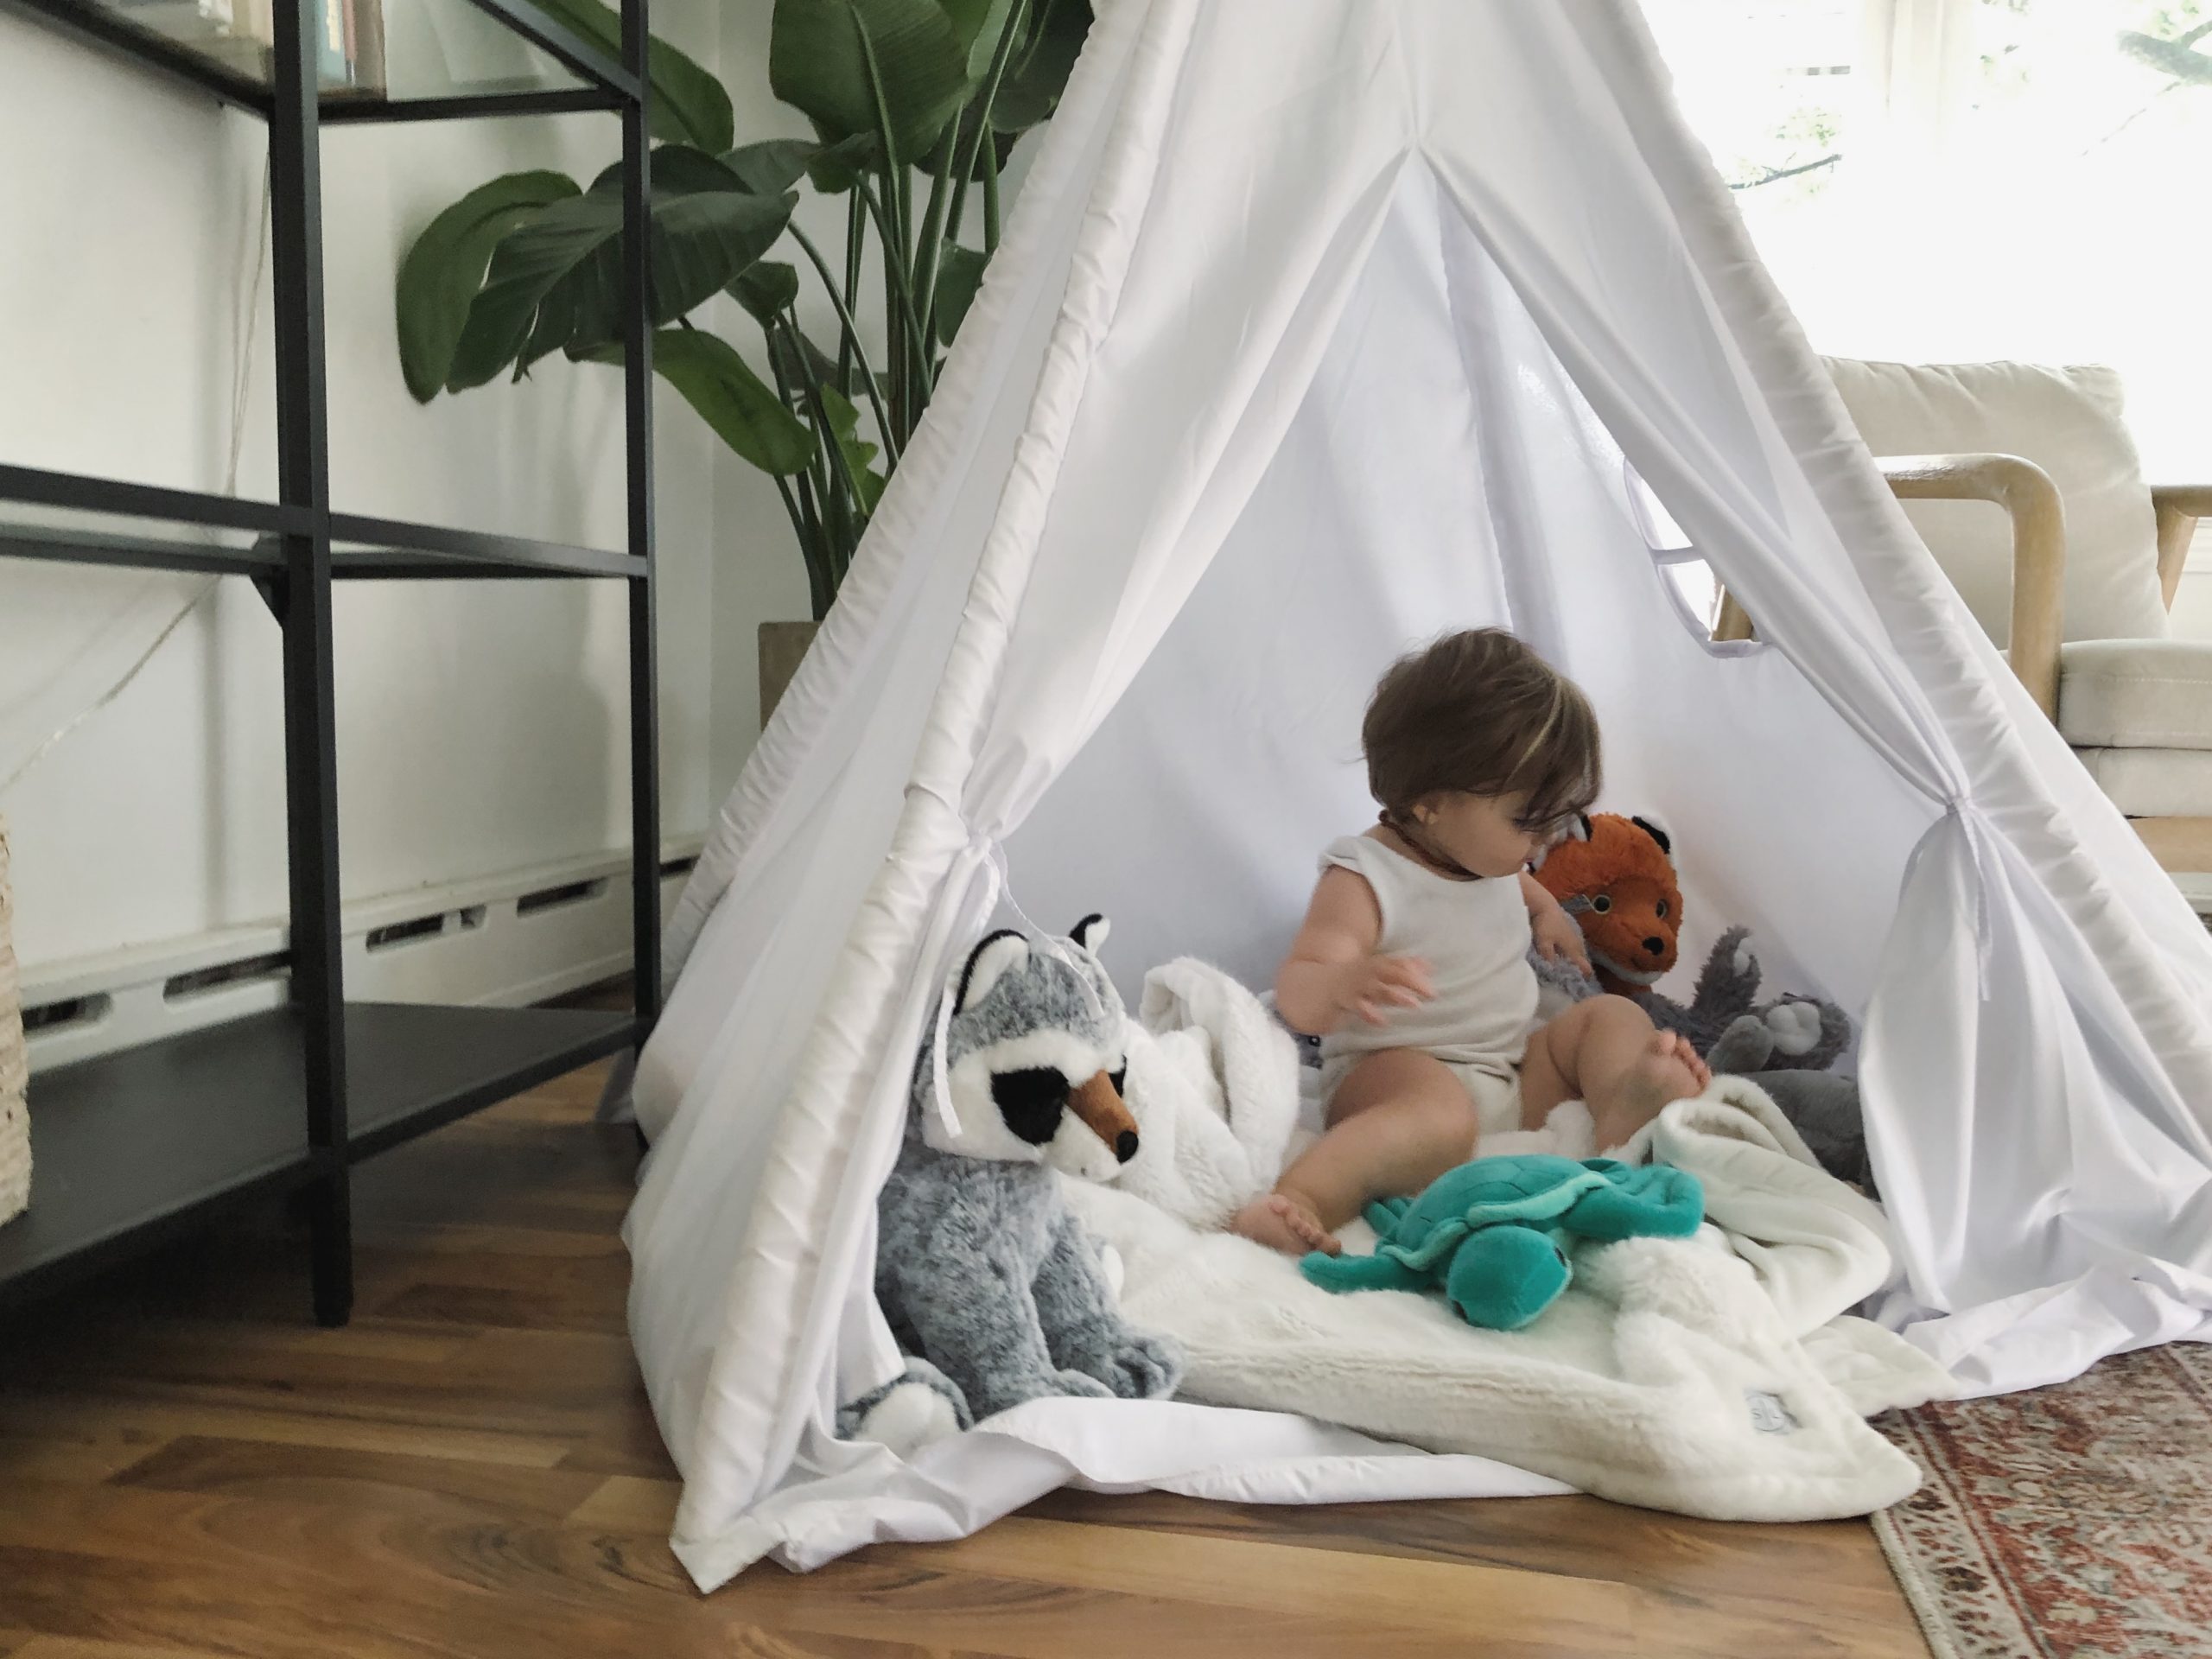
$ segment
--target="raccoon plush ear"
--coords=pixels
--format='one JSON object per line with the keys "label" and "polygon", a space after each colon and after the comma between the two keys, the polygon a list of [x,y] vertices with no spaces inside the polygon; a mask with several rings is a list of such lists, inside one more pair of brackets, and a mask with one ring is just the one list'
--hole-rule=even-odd
{"label": "raccoon plush ear", "polygon": [[1013,930],[1001,930],[987,936],[972,952],[963,971],[955,1005],[957,1012],[966,1014],[980,1002],[1007,972],[1025,963],[1029,957],[1029,944],[1020,933]]}
{"label": "raccoon plush ear", "polygon": [[1076,944],[1094,955],[1104,945],[1110,931],[1110,923],[1101,914],[1093,912],[1078,922],[1071,931],[1070,937]]}
{"label": "raccoon plush ear", "polygon": [[1647,832],[1657,844],[1662,853],[1671,856],[1671,839],[1668,833],[1654,821],[1640,816],[1631,817],[1630,821]]}

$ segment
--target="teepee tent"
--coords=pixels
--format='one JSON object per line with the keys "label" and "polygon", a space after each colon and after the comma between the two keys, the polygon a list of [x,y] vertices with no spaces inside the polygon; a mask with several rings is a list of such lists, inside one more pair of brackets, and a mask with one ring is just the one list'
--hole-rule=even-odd
{"label": "teepee tent", "polygon": [[[1363,700],[1389,659],[1447,626],[1510,625],[1586,688],[1605,728],[1609,804],[1658,812],[1674,831],[1696,955],[1724,921],[1753,926],[1770,975],[1864,1017],[1859,1076],[1903,1270],[1882,1315],[1980,1391],[2069,1376],[2107,1351],[2212,1332],[2212,945],[2165,878],[2007,672],[1897,511],[1670,99],[1652,45],[1630,0],[1112,0],[1099,18],[939,389],[817,644],[716,823],[671,934],[673,996],[637,1081],[653,1150],[631,1219],[633,1332],[658,1420],[687,1483],[676,1545],[702,1586],[770,1552],[804,1567],[873,1538],[956,1535],[1066,1480],[1278,1501],[1558,1490],[1484,1459],[1402,1452],[1291,1415],[1160,1402],[1069,1401],[1014,1429],[969,1433],[923,1478],[886,1451],[832,1439],[830,1409],[899,1367],[870,1293],[874,1195],[896,1153],[914,1052],[945,973],[1007,896],[1056,925],[1107,912],[1116,976],[1194,953],[1263,984],[1300,912],[1319,846],[1370,817],[1357,752]],[[1701,558],[1757,620],[1758,643],[1715,645],[1675,595],[1676,564]]]}

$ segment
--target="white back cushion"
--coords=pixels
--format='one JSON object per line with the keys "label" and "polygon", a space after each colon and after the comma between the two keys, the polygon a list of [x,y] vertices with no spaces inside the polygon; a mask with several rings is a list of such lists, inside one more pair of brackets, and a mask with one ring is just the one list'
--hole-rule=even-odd
{"label": "white back cushion", "polygon": [[[2121,381],[2113,370],[2093,366],[2054,367],[2009,362],[1922,365],[1828,358],[1827,367],[1861,435],[1876,456],[1995,452],[2024,457],[2050,474],[2063,499],[2067,520],[2064,639],[2163,638],[2168,628],[2157,572],[2155,517],[2138,454],[2123,420]],[[2012,585],[2012,522],[2001,508],[1980,502],[1915,501],[1904,504],[1909,518],[1974,613],[2000,645],[2008,639]]]}

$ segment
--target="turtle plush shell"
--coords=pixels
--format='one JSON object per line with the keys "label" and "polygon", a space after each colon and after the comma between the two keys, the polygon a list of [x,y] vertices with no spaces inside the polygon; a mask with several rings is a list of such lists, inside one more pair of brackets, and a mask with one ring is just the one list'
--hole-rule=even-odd
{"label": "turtle plush shell", "polygon": [[1624,1166],[1601,1160],[1587,1165],[1551,1154],[1525,1154],[1477,1160],[1446,1173],[1411,1201],[1401,1199],[1370,1206],[1369,1219],[1378,1233],[1377,1254],[1389,1255],[1415,1271],[1434,1271],[1470,1233],[1491,1225],[1516,1224],[1550,1230],[1587,1195],[1612,1185],[1606,1167],[1628,1173]]}

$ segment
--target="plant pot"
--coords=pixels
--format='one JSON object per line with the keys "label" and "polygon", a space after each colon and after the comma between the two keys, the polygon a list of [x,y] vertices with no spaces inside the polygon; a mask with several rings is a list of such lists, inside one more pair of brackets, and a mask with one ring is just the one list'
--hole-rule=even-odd
{"label": "plant pot", "polygon": [[25,1039],[21,1020],[19,980],[12,944],[12,920],[6,820],[0,817],[0,1224],[16,1217],[29,1205],[31,1170],[27,1087],[28,1065]]}
{"label": "plant pot", "polygon": [[764,729],[817,634],[820,624],[810,621],[766,621],[758,626],[759,682],[760,716]]}

